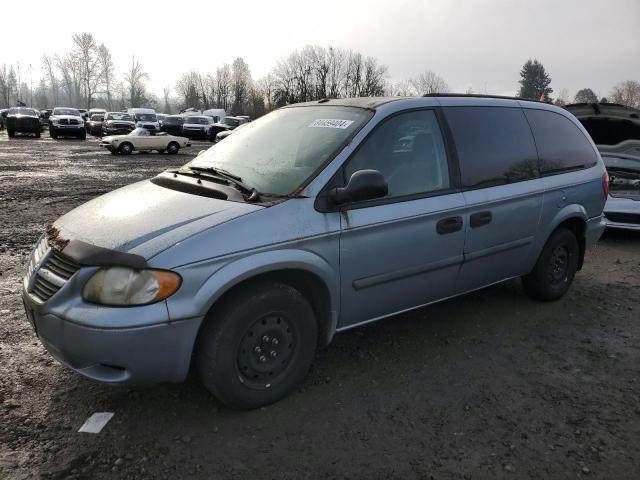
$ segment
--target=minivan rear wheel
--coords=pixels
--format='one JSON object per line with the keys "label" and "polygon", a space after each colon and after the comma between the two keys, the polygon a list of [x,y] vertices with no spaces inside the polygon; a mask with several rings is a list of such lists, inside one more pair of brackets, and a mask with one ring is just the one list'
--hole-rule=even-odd
{"label": "minivan rear wheel", "polygon": [[580,252],[578,242],[573,232],[565,228],[559,228],[550,237],[544,247],[532,272],[522,278],[525,292],[534,299],[546,301],[556,300],[562,297],[570,287],[578,267]]}
{"label": "minivan rear wheel", "polygon": [[239,409],[252,409],[273,403],[291,393],[303,380],[313,359],[317,343],[317,325],[313,310],[306,298],[296,289],[288,285],[276,282],[265,283],[261,282],[234,294],[212,313],[206,321],[199,335],[196,360],[201,379],[206,388],[227,406]]}

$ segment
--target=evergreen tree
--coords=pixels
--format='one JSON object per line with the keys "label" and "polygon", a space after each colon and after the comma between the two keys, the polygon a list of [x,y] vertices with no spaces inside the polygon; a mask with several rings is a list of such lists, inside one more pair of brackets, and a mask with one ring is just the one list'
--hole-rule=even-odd
{"label": "evergreen tree", "polygon": [[583,88],[576,93],[574,100],[577,103],[597,103],[598,99],[595,93],[589,88]]}
{"label": "evergreen tree", "polygon": [[550,87],[551,79],[543,65],[536,59],[533,60],[529,59],[524,65],[520,73],[521,79],[519,82],[521,86],[517,96],[526,99],[539,101],[543,96],[544,102],[552,102],[550,95],[554,90]]}

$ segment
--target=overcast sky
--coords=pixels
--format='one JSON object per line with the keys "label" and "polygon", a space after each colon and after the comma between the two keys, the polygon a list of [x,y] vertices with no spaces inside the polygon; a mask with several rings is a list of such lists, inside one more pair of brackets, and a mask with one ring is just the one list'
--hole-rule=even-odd
{"label": "overcast sky", "polygon": [[478,93],[514,94],[518,87],[519,69],[528,58],[538,58],[550,73],[555,94],[565,87],[573,96],[579,88],[590,87],[600,96],[607,95],[614,84],[627,79],[640,80],[640,0],[388,0],[222,0],[160,1],[60,2],[30,0],[26,2],[2,1],[2,41],[0,45],[0,63],[21,64],[22,78],[28,82],[28,66],[32,63],[34,83],[41,73],[42,54],[62,53],[72,48],[71,34],[85,31],[90,32],[111,50],[120,77],[134,55],[150,75],[149,88],[159,95],[164,86],[173,86],[179,74],[192,69],[209,72],[239,56],[245,58],[255,79],[267,74],[279,59],[306,44],[330,45],[359,51],[376,58],[389,67],[390,80],[402,80],[429,69],[441,75],[455,92],[471,87]]}

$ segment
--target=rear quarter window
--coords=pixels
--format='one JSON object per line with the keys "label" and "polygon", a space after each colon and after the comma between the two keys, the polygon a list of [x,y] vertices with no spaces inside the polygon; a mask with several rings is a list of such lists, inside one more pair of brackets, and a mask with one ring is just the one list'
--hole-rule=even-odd
{"label": "rear quarter window", "polygon": [[546,175],[590,167],[597,163],[597,155],[589,140],[577,126],[567,118],[560,114],[551,111],[532,109],[525,109],[525,114],[533,132],[540,160],[540,174]]}
{"label": "rear quarter window", "polygon": [[521,108],[472,106],[473,107],[450,107],[444,108],[445,115],[449,124],[455,144],[460,164],[462,185],[467,188],[480,188],[533,179],[538,177],[538,158],[532,134],[523,112]]}

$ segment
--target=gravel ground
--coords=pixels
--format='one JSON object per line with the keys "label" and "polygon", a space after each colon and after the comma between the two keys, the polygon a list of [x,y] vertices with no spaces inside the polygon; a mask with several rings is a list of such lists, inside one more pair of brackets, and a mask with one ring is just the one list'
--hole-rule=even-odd
{"label": "gravel ground", "polygon": [[[309,376],[299,391],[273,406],[245,413],[226,410],[192,376],[184,384],[131,388],[104,386],[78,376],[55,362],[42,347],[26,322],[19,295],[22,268],[31,246],[47,223],[88,199],[190,160],[205,143],[197,144],[176,156],[149,154],[115,157],[98,148],[96,138],[85,141],[20,138],[11,141],[0,131],[0,448],[0,478],[87,479],[128,478],[243,478],[324,479],[575,478],[640,479],[640,234],[609,231],[590,253],[569,294],[556,303],[538,303],[525,297],[519,283],[514,281],[337,335],[332,345],[318,353]],[[99,435],[76,433],[92,412],[115,411],[114,418]]]}

